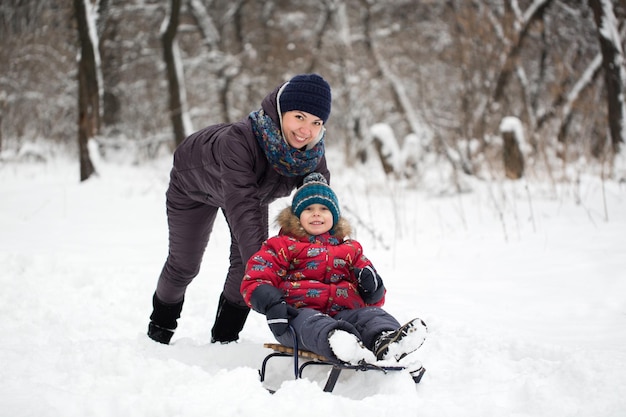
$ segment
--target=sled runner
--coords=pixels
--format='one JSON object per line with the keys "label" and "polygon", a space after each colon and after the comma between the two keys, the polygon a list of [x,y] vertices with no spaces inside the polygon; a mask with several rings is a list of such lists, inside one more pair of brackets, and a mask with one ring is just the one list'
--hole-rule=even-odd
{"label": "sled runner", "polygon": [[[298,348],[298,344],[294,329],[290,325],[290,330],[293,336],[294,344],[294,348],[277,343],[265,343],[264,347],[274,350],[263,359],[259,373],[261,382],[264,382],[267,368],[267,364],[270,359],[274,357],[289,357],[293,358],[293,370],[295,379],[301,378],[305,368],[312,365],[319,365],[330,366],[331,370],[325,384],[323,392],[332,392],[340,375],[343,370],[366,371],[373,370],[385,373],[392,371],[399,371],[408,370],[407,367],[401,364],[390,366],[387,365],[381,366],[364,362],[355,365],[351,364],[334,361],[312,352]],[[411,376],[415,383],[419,383],[426,370],[421,366],[419,369],[410,371]],[[300,365],[300,359],[304,360]],[[275,391],[270,390],[273,394]]]}

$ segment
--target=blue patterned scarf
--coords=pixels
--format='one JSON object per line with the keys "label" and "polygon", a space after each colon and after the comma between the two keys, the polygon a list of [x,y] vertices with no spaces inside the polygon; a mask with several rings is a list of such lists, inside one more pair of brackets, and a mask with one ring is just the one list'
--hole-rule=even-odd
{"label": "blue patterned scarf", "polygon": [[267,158],[271,166],[281,175],[291,177],[305,175],[314,171],[324,154],[324,137],[311,149],[303,150],[291,147],[283,138],[282,133],[280,129],[262,109],[261,110],[250,113],[249,118],[251,119],[253,131],[259,144],[264,151]]}

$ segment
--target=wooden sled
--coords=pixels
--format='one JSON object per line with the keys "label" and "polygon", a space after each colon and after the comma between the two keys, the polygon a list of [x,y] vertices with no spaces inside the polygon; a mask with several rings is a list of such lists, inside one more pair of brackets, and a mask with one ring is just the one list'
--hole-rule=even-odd
{"label": "wooden sled", "polygon": [[[401,371],[406,369],[404,365],[390,366],[379,366],[363,362],[356,365],[334,361],[312,352],[306,350],[298,349],[297,338],[295,335],[295,331],[290,325],[290,329],[294,338],[294,348],[277,343],[265,343],[264,347],[274,350],[263,359],[259,373],[261,383],[265,380],[268,361],[274,357],[289,357],[293,358],[293,368],[295,380],[301,378],[305,368],[312,365],[319,365],[330,366],[331,370],[325,384],[323,392],[332,392],[340,375],[343,370],[365,371],[374,370],[386,373],[392,371]],[[410,373],[415,383],[419,383],[425,371],[424,367]],[[304,361],[300,365],[300,358]],[[269,390],[273,393],[275,391]]]}

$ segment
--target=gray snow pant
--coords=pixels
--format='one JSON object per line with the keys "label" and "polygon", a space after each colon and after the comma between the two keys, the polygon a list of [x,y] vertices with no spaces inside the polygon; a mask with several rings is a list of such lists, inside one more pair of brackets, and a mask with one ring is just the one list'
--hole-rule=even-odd
{"label": "gray snow pant", "polygon": [[[173,170],[168,189],[166,193],[166,204],[169,234],[169,249],[168,256],[158,280],[156,291],[158,299],[167,304],[174,304],[183,300],[187,287],[198,274],[206,247],[208,243],[219,208],[190,198],[177,184],[175,172]],[[223,291],[225,299],[238,306],[247,308],[240,291],[240,287],[245,271],[245,265],[240,253],[238,243],[231,231],[230,264]],[[267,213],[266,209],[264,218],[259,220],[268,225]],[[228,216],[224,213],[228,224]]]}
{"label": "gray snow pant", "polygon": [[[299,348],[310,351],[330,359],[337,360],[330,347],[328,340],[329,333],[334,330],[339,329],[353,334],[359,338],[368,349],[372,349],[377,337],[383,332],[397,330],[401,324],[390,314],[381,308],[377,307],[365,307],[360,309],[344,310],[333,317],[308,308],[298,309],[299,313],[295,318],[290,319],[290,324],[295,330],[298,337]],[[275,338],[283,345],[293,347],[293,336],[289,330],[282,335]]]}

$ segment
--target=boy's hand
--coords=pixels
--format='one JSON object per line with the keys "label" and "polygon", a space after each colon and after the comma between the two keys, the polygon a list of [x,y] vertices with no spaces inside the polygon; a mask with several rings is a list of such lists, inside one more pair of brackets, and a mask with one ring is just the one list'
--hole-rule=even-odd
{"label": "boy's hand", "polygon": [[358,268],[354,268],[354,272],[358,282],[358,291],[365,303],[371,305],[379,302],[385,296],[385,288],[382,279],[374,270],[370,265],[362,269]]}
{"label": "boy's hand", "polygon": [[288,304],[284,301],[282,301],[270,307],[266,312],[266,319],[271,331],[276,336],[280,336],[287,331],[289,324],[289,319],[298,315],[298,310]]}
{"label": "boy's hand", "polygon": [[367,266],[362,269],[358,268],[354,268],[354,271],[359,284],[360,289],[366,293],[372,293],[376,292],[379,287],[382,286],[382,280],[379,275],[375,272],[371,266]]}

